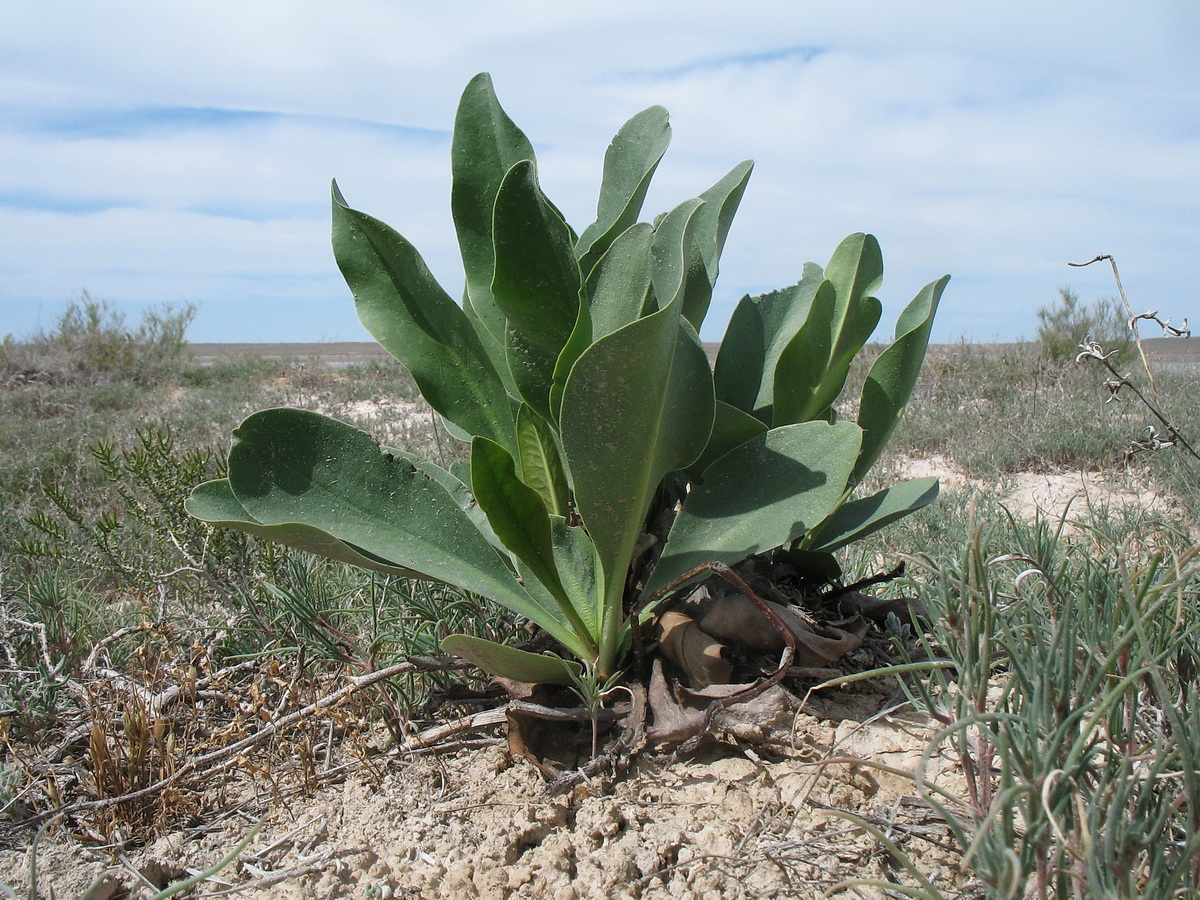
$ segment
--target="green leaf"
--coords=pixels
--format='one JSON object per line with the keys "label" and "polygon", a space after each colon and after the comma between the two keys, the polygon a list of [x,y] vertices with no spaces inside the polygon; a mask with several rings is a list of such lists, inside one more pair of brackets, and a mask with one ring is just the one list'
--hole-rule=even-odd
{"label": "green leaf", "polygon": [[537,183],[534,165],[531,161],[522,161],[513,166],[504,179],[496,196],[493,223],[495,259],[492,291],[496,303],[507,318],[510,327],[515,328],[535,347],[555,357],[567,341],[575,327],[580,299],[581,277],[573,252],[570,232],[558,211],[549,204]]}
{"label": "green leaf", "polygon": [[566,519],[554,515],[551,520],[552,538],[556,563],[563,585],[574,608],[588,627],[588,632],[598,643],[602,638],[605,621],[605,578],[601,562],[594,544],[583,527],[569,525]]}
{"label": "green leaf", "polygon": [[574,329],[555,362],[551,375],[552,381],[549,394],[550,413],[555,423],[559,421],[563,392],[571,370],[579,357],[594,341],[590,310],[588,304],[581,301],[578,308],[578,318]]}
{"label": "green leaf", "polygon": [[[631,324],[598,341],[581,357],[568,381],[563,407],[562,434],[566,462],[574,483],[576,506],[599,552],[610,584],[621,584],[655,490],[667,473],[689,466],[704,449],[712,428],[714,409],[707,358],[694,332],[681,326],[673,306]],[[660,378],[640,379],[633,376],[639,372],[662,372]],[[667,325],[674,325],[673,334],[663,334]]]}
{"label": "green leaf", "polygon": [[737,165],[718,182],[699,196],[706,203],[699,213],[695,239],[700,247],[707,271],[710,284],[715,285],[719,271],[719,260],[733,219],[740,203],[754,166],[753,161],[747,160]]}
{"label": "green leaf", "polygon": [[426,400],[443,417],[471,435],[484,435],[507,447],[515,446],[513,405],[472,324],[464,313],[437,283],[417,251],[403,237],[382,222],[348,207],[334,184],[333,243],[337,263],[353,293],[359,318],[374,338],[409,370]]}
{"label": "green leaf", "polygon": [[882,284],[883,268],[882,256],[877,240],[871,235],[858,233],[848,237],[838,246],[825,269],[825,278],[833,284],[837,296],[831,324],[832,350],[829,357],[825,376],[811,403],[807,418],[820,415],[835,401],[842,391],[853,358],[870,337],[878,323],[882,310],[880,302],[870,294]]}
{"label": "green leaf", "polygon": [[567,480],[556,435],[550,425],[528,405],[522,403],[517,412],[517,445],[522,481],[538,492],[550,513],[559,516],[566,516],[569,508],[569,494]]}
{"label": "green leaf", "polygon": [[654,106],[637,114],[623,125],[611,143],[606,153],[596,221],[583,231],[576,246],[581,271],[587,274],[619,235],[636,222],[653,175],[670,142],[671,132],[668,113],[662,106]]}
{"label": "green leaf", "polygon": [[688,468],[695,481],[710,464],[736,447],[766,432],[768,427],[753,416],[735,407],[718,400],[715,409],[716,414],[710,439],[702,455]]}
{"label": "green leaf", "polygon": [[521,399],[547,418],[554,417],[551,395],[553,388],[556,357],[546,353],[532,344],[525,335],[513,328],[508,328],[505,337],[505,362]]}
{"label": "green leaf", "polygon": [[580,327],[574,346],[590,344],[590,324],[581,309],[580,293],[581,279],[573,251],[572,235],[556,209],[545,199],[537,183],[533,162],[523,161],[515,165],[504,178],[496,198],[493,233],[495,262],[492,290],[494,302],[507,318],[506,353],[507,365],[524,400],[548,418],[555,418],[551,396],[554,375],[560,354]]}
{"label": "green leaf", "polygon": [[696,330],[700,331],[708,310],[719,271],[719,261],[728,232],[753,168],[751,160],[738,165],[715,185],[699,196],[704,203],[695,216],[693,245],[688,249],[688,265],[682,313]]}
{"label": "green leaf", "polygon": [[707,443],[714,415],[710,372],[704,351],[693,332],[682,330],[679,304],[674,302],[682,285],[682,255],[692,238],[687,223],[700,202],[692,201],[669,215],[655,235],[655,275],[659,297],[667,300],[665,307],[596,341],[578,360],[567,383],[562,410],[561,430],[566,463],[574,484],[576,505],[600,554],[610,584],[622,581],[654,490],[665,474],[694,462]]}
{"label": "green leaf", "polygon": [[466,275],[467,299],[481,325],[491,333],[494,341],[502,347],[504,339],[504,317],[492,300],[491,290],[494,262],[492,231],[495,200],[501,184],[509,170],[521,160],[535,160],[533,147],[522,131],[512,122],[498,102],[490,76],[483,72],[473,78],[463,93],[456,116],[451,153],[453,179],[451,206]]}
{"label": "green leaf", "polygon": [[314,527],[381,559],[451,585],[489,597],[537,623],[573,651],[579,646],[560,609],[537,604],[515,579],[507,564],[444,488],[401,457],[387,456],[370,436],[346,424],[309,412],[290,409],[271,409],[249,416],[235,432],[229,457],[230,485],[237,499],[254,520],[269,525],[300,523]]}
{"label": "green leaf", "polygon": [[272,541],[333,560],[371,570],[406,577],[423,577],[420,573],[392,564],[369,555],[321,530],[300,523],[289,523],[268,526],[254,520],[235,497],[227,479],[220,479],[199,484],[184,503],[185,510],[194,517],[215,526],[230,528],[264,540]]}
{"label": "green leaf", "polygon": [[[505,389],[511,396],[517,396],[519,391],[508,369],[505,350],[505,339],[507,331],[507,324],[503,315],[494,303],[489,302],[488,308],[494,319],[489,324],[485,324],[476,308],[465,296],[461,307],[465,316],[475,332],[490,362],[502,381]],[[469,442],[470,436],[465,439]]]}
{"label": "green leaf", "polygon": [[861,480],[879,456],[898,423],[909,400],[923,363],[934,318],[940,300],[950,276],[944,277],[926,286],[902,312],[897,323],[895,341],[880,354],[870,369],[862,391],[858,421],[864,432],[863,447],[854,473],[856,480]]}
{"label": "green leaf", "polygon": [[467,659],[491,675],[519,682],[538,684],[571,684],[582,675],[582,668],[578,663],[550,654],[537,654],[476,637],[462,634],[454,634],[442,639],[441,646],[444,652]]}
{"label": "green leaf", "polygon": [[805,548],[814,551],[833,552],[880,529],[893,522],[931,503],[939,494],[939,483],[937,478],[930,477],[905,481],[869,496],[846,502],[818,528]]}
{"label": "green leaf", "polygon": [[[485,514],[476,501],[467,483],[470,477],[469,463],[465,466],[466,482],[456,473],[441,467],[430,461],[421,459],[411,452],[389,447],[381,447],[384,454],[408,459],[418,470],[442,486],[467,516],[472,523],[485,537],[492,546],[506,556],[508,551],[492,529]],[[466,441],[472,440],[468,435]]]}
{"label": "green leaf", "polygon": [[678,314],[684,315],[683,303],[688,285],[697,264],[702,266],[702,262],[694,251],[694,233],[698,210],[704,205],[701,199],[693,199],[683,203],[665,215],[657,225],[651,245],[651,283],[659,308],[664,309],[679,300],[681,307]]}
{"label": "green leaf", "polygon": [[832,553],[797,549],[788,549],[782,553],[781,558],[793,566],[802,579],[819,583],[823,582],[831,584],[841,581],[843,574],[840,564]]}
{"label": "green leaf", "polygon": [[703,482],[692,490],[671,529],[661,557],[645,589],[647,595],[705,562],[720,561],[732,565],[751,555],[778,547],[798,538],[824,520],[841,500],[860,447],[861,430],[852,423],[807,422],[773,429],[724,455],[705,470]]}
{"label": "green leaf", "polygon": [[[822,392],[830,373],[828,367],[833,348],[832,322],[835,313],[836,295],[833,284],[825,279],[819,286],[808,309],[808,314],[803,325],[778,356],[775,370],[769,418],[775,427],[816,419],[829,405]],[[767,408],[759,413],[768,413]]]}
{"label": "green leaf", "polygon": [[[691,228],[668,216],[656,236],[655,276],[657,296],[668,301],[662,309],[599,339],[578,359],[568,379],[562,404],[561,429],[565,462],[574,484],[576,505],[600,558],[606,582],[600,670],[610,674],[618,647],[622,593],[631,556],[656,489],[667,473],[689,466],[707,445],[714,417],[711,369],[699,339],[680,314],[684,248],[691,244]],[[674,255],[660,237],[666,229],[674,236]],[[692,201],[676,213],[690,218],[699,203]]]}
{"label": "green leaf", "polygon": [[735,309],[718,353],[714,374],[718,399],[756,417],[770,426],[778,358],[806,322],[813,299],[823,279],[821,267],[806,263],[801,281],[796,285],[753,298],[745,296]]}
{"label": "green leaf", "polygon": [[561,616],[580,640],[571,645],[573,649],[583,642],[590,656],[594,656],[595,648],[587,645],[591,632],[573,605],[559,577],[551,535],[551,521],[540,495],[518,478],[514,461],[503,447],[485,438],[477,438],[472,442],[471,459],[472,489],[492,528],[503,543],[524,565],[525,569],[544,587],[561,611]]}
{"label": "green leaf", "polygon": [[594,341],[636,320],[642,316],[651,287],[651,262],[650,253],[655,231],[648,223],[638,223],[625,231],[616,239],[590,272],[584,292],[589,299]]}

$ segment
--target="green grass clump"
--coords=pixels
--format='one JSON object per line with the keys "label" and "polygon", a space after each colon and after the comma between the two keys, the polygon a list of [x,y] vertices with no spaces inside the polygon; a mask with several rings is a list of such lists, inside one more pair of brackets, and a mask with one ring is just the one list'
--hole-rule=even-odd
{"label": "green grass clump", "polygon": [[[924,796],[944,816],[989,897],[1188,897],[1200,882],[1200,694],[1196,666],[1200,651],[1200,613],[1193,599],[1200,584],[1200,550],[1180,543],[1180,533],[1132,532],[1117,520],[1068,534],[1060,524],[1006,517],[973,527],[959,552],[918,557],[917,589],[932,622],[927,645],[931,658],[952,660],[953,668],[936,668],[911,691],[914,701],[944,726],[925,753],[926,764],[943,749],[960,763],[967,782],[967,798],[952,798],[917,779]],[[913,896],[940,896],[927,890]]]}

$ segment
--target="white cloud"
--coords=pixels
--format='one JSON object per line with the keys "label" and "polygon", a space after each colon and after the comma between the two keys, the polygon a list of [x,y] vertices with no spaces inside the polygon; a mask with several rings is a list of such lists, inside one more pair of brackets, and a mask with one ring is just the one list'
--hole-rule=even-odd
{"label": "white cloud", "polygon": [[671,0],[574,4],[461,0],[452,17],[436,6],[375,1],[342,8],[310,0],[172,3],[15,0],[0,39],[0,229],[0,333],[32,328],[40,305],[63,302],[81,290],[133,301],[196,299],[203,305],[193,336],[268,339],[272,320],[317,335],[360,335],[328,249],[328,181],[336,175],[351,203],[391,223],[417,244],[453,295],[460,275],[450,218],[448,140],[457,94],[475,71],[492,70],[501,100],[538,146],[545,188],[579,227],[589,221],[607,139],[630,114],[657,102],[671,109],[676,138],[646,207],[652,214],[698,192],[747,156],[759,162],[727,249],[713,323],[739,294],[789,283],[806,259],[825,260],[843,234],[860,229],[878,233],[888,260],[885,325],[922,283],[952,271],[937,336],[1015,337],[1033,332],[1033,311],[1069,281],[1086,297],[1113,292],[1102,272],[1068,270],[1064,263],[1107,251],[1118,255],[1130,290],[1152,304],[1189,301],[1184,279],[1197,241],[1200,37],[1194,12],[1181,0],[1132,6],[1118,1],[965,5],[952,2],[752,2],[717,6]]}

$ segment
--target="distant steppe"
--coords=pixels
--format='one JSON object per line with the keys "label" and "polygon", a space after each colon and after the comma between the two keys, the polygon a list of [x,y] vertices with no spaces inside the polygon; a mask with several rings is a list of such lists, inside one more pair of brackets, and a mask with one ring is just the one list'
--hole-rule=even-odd
{"label": "distant steppe", "polygon": [[[194,357],[202,363],[235,360],[246,356],[301,362],[311,360],[335,367],[390,358],[378,343],[370,342],[318,342],[314,343],[196,343],[189,345]],[[1195,341],[1182,338],[1152,338],[1144,341],[1148,355],[1161,366],[1173,369],[1200,367],[1200,337]],[[999,352],[1015,349],[1018,344],[978,344]],[[960,344],[930,345],[930,353],[955,347]],[[711,357],[715,357],[718,344],[708,343],[706,347]]]}

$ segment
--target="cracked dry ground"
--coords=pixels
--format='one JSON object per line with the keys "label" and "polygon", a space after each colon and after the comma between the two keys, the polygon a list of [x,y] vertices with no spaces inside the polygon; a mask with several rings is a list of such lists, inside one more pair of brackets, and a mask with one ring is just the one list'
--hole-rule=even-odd
{"label": "cracked dry ground", "polygon": [[[886,770],[916,771],[932,729],[907,706],[880,717],[877,712],[891,701],[882,686],[866,683],[815,695],[803,710],[726,733],[690,758],[674,761],[644,756],[615,784],[583,784],[567,796],[547,796],[544,780],[528,762],[510,757],[500,736],[468,749],[448,749],[378,763],[306,797],[260,802],[248,785],[240,803],[227,801],[204,819],[116,858],[113,852],[88,847],[61,832],[43,841],[37,856],[41,891],[62,898],[79,896],[106,870],[111,874],[90,895],[97,900],[120,897],[136,885],[136,869],[158,885],[204,868],[225,856],[261,817],[264,825],[237,860],[199,890],[206,896],[237,887],[237,896],[252,898],[703,898],[820,897],[844,879],[909,879],[878,840],[838,811],[862,817],[899,845],[927,877],[949,894],[965,882],[948,833],[918,796],[912,780]],[[0,879],[15,886],[26,882],[27,854],[19,849],[0,852]],[[931,758],[926,776],[956,793],[961,781],[947,759]],[[884,897],[878,888],[862,886],[844,896]]]}

